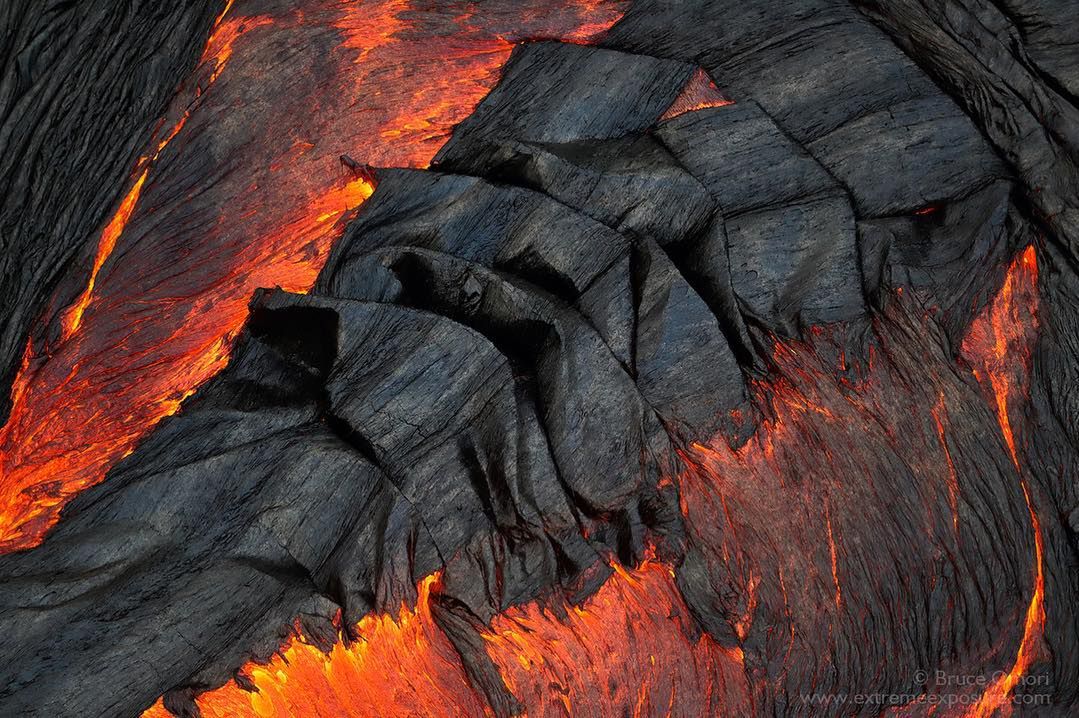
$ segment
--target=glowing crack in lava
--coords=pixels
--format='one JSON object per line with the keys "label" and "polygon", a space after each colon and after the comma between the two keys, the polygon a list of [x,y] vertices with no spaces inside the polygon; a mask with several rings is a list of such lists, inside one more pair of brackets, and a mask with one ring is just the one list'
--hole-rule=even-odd
{"label": "glowing crack in lava", "polygon": [[566,1],[555,6],[545,0],[484,4],[482,13],[470,2],[457,1],[423,6],[404,0],[349,2],[310,0],[270,14],[252,14],[237,0],[218,23],[196,71],[176,97],[160,126],[166,129],[134,167],[130,188],[97,241],[92,264],[58,291],[49,320],[32,339],[12,391],[13,411],[0,433],[0,551],[36,546],[71,496],[94,483],[162,418],[176,411],[183,399],[227,362],[230,339],[244,321],[253,289],[275,285],[301,293],[311,285],[345,219],[372,191],[370,184],[341,165],[342,154],[374,166],[426,166],[448,135],[493,86],[515,42],[539,37],[585,42],[617,21],[626,3],[603,0]]}
{"label": "glowing crack in lava", "polygon": [[[656,716],[743,715],[749,713],[740,650],[725,649],[693,627],[693,621],[674,584],[670,568],[650,560],[632,572],[619,567],[607,582],[580,606],[536,602],[511,609],[495,618],[484,636],[487,651],[509,689],[523,702],[531,718],[550,716]],[[402,608],[396,617],[368,616],[356,628],[360,639],[350,645],[336,644],[330,654],[295,639],[266,665],[245,667],[253,691],[232,683],[198,697],[197,703],[204,718],[294,716],[426,716],[452,718],[488,715],[486,703],[472,689],[452,645],[431,616],[430,599],[438,587],[437,577],[422,580],[415,609]],[[161,701],[143,714],[145,718],[168,718]]]}
{"label": "glowing crack in lava", "polygon": [[[1013,261],[999,294],[972,325],[963,343],[962,354],[972,366],[977,377],[986,386],[994,400],[999,423],[1013,461],[1018,469],[1022,470],[1010,413],[1010,406],[1027,395],[1032,351],[1037,334],[1037,263],[1035,250],[1032,245]],[[1022,487],[1035,536],[1035,567],[1033,594],[1025,616],[1023,637],[1012,667],[986,689],[980,701],[970,712],[971,718],[987,718],[1000,712],[1010,716],[1012,707],[1008,700],[1022,677],[1043,653],[1042,641],[1046,618],[1044,602],[1044,551],[1042,530],[1033,505],[1029,483],[1023,478]]]}

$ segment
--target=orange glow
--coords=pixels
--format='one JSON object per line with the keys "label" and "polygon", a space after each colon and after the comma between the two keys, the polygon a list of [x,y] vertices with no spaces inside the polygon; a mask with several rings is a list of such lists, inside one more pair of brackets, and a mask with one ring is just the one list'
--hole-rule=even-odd
{"label": "orange glow", "polygon": [[[151,157],[139,157],[135,172],[137,178],[102,232],[86,288],[65,314],[61,321],[63,339],[67,340],[79,328],[84,313],[91,300],[98,275],[105,262],[111,255],[138,201],[151,167],[162,151],[179,133],[189,117],[189,111],[185,111],[167,134],[157,142],[155,151]],[[231,54],[232,44],[239,33],[240,19],[221,23],[235,0],[228,0],[224,10],[217,18],[203,54],[202,63],[213,61],[214,69],[209,81],[213,82],[224,68]],[[257,18],[256,22],[263,25],[269,20],[265,18]]]}
{"label": "orange glow", "polygon": [[[586,716],[657,716],[744,715],[749,713],[741,650],[725,649],[705,635],[695,639],[692,619],[675,586],[671,569],[657,562],[647,562],[632,572],[615,564],[616,573],[581,607],[562,605],[551,608],[535,602],[513,608],[493,619],[486,647],[510,691],[525,705],[529,718],[575,715]],[[727,709],[716,713],[716,706]]]}
{"label": "orange glow", "polygon": [[[373,615],[364,618],[355,629],[360,638],[347,647],[339,641],[328,655],[299,639],[294,639],[265,665],[248,665],[243,671],[259,690],[247,692],[234,682],[200,696],[197,702],[204,718],[324,716],[390,717],[425,716],[448,718],[470,715],[483,716],[483,703],[470,686],[452,644],[433,620],[429,599],[439,583],[436,575],[420,581],[416,608],[401,607],[397,616]],[[142,715],[146,718],[172,718],[160,701]]]}
{"label": "orange glow", "polygon": [[[112,464],[131,453],[137,440],[163,418],[174,414],[197,386],[227,365],[232,334],[246,319],[248,294],[235,290],[228,295],[200,297],[193,305],[194,311],[157,344],[117,357],[91,355],[98,371],[84,378],[78,363],[66,366],[66,374],[34,404],[35,391],[48,389],[36,383],[20,384],[19,397],[27,413],[13,411],[10,420],[0,431],[1,460],[4,464],[3,522],[0,526],[0,548],[19,549],[36,544],[55,520],[59,510],[68,497],[98,482]],[[253,286],[276,284],[293,293],[307,291],[319,271],[308,247],[312,237],[335,225],[332,221],[364,201],[374,189],[365,179],[347,180],[314,200],[300,215],[284,220],[278,233],[265,238],[263,248],[277,250],[279,258],[267,282],[265,273],[255,271]],[[59,432],[84,436],[86,443],[76,449],[56,441]],[[73,422],[59,425],[29,423],[45,411]],[[117,383],[126,368],[150,377],[146,383]],[[78,334],[64,347],[82,348],[90,343]],[[206,327],[225,327],[229,333],[208,332]],[[93,401],[95,395],[105,395],[112,404]],[[126,414],[113,413],[116,405],[129,407]],[[298,245],[294,250],[280,251],[294,240]],[[74,405],[69,402],[73,396],[88,398]],[[50,368],[57,367],[61,354],[54,357]]]}
{"label": "orange glow", "polygon": [[[233,53],[236,42],[241,35],[256,28],[271,24],[273,20],[266,16],[244,17],[231,18],[226,22],[221,21],[232,5],[231,0],[218,21],[219,25],[209,39],[202,62],[211,67],[208,83],[211,84],[216,81],[227,65]],[[197,92],[200,94],[208,88],[200,86]]]}
{"label": "orange glow", "polygon": [[[948,445],[948,408],[960,399],[955,390],[928,372],[915,383],[900,367],[925,360],[923,350],[905,336],[897,342],[881,334],[882,347],[898,364],[871,355],[857,382],[838,379],[813,342],[830,341],[826,329],[813,332],[810,342],[789,342],[775,346],[773,379],[754,383],[756,402],[764,417],[754,437],[734,449],[721,437],[691,445],[683,457],[687,468],[677,480],[687,532],[696,546],[704,547],[709,576],[723,588],[725,615],[750,618],[749,629],[736,631],[743,642],[770,640],[774,655],[797,655],[803,638],[825,629],[832,635],[863,635],[862,597],[881,582],[907,586],[915,597],[939,587],[932,567],[961,527],[959,476]],[[1037,270],[1034,252],[1028,249],[1014,261],[995,301],[973,324],[961,355],[985,387],[987,405],[993,408],[1012,462],[1019,463],[1023,438],[1006,416],[1010,403],[1024,397],[1029,383],[1031,349],[1037,334]],[[972,716],[987,716],[1005,706],[1024,673],[1044,654],[1044,554],[1042,528],[1035,513],[1034,488],[1022,482],[1034,533],[1031,594],[1015,609],[1026,621],[1015,659],[1006,674],[987,691]],[[845,522],[884,527],[898,516],[920,516],[931,541],[913,542],[914,552],[894,565],[876,564],[871,569],[844,556],[843,541]],[[906,463],[918,482],[901,490],[868,480],[899,462]],[[813,683],[832,681],[829,661],[823,657],[811,670],[799,665],[801,679]],[[900,654],[886,643],[891,636],[879,634],[873,648],[883,657]],[[869,452],[850,452],[842,448],[852,442],[878,448]],[[896,411],[908,406],[929,406],[930,412]],[[895,306],[911,307],[910,301],[898,296]],[[939,445],[940,453],[919,448]],[[941,632],[958,630],[942,623]]]}
{"label": "orange glow", "polygon": [[[1011,265],[998,295],[973,323],[962,345],[962,355],[973,367],[975,375],[992,395],[1001,431],[1017,470],[1023,474],[1009,412],[1009,402],[1020,400],[1027,394],[1032,349],[1036,338],[1038,297],[1037,286],[1038,273],[1035,248],[1030,245]],[[996,714],[1012,715],[1010,696],[1022,677],[1043,653],[1043,637],[1046,616],[1044,602],[1044,551],[1042,530],[1032,500],[1029,486],[1025,478],[1020,481],[1031,519],[1035,545],[1035,565],[1032,597],[1025,615],[1024,632],[1012,667],[985,690],[979,701],[968,714],[971,718],[987,718]]]}
{"label": "orange glow", "polygon": [[137,202],[149,172],[148,168],[142,170],[135,182],[123,199],[115,213],[102,232],[91,272],[85,289],[66,314],[62,320],[63,336],[66,340],[76,331],[81,323],[83,314],[91,299],[98,274],[105,261],[111,254],[118,238],[122,232]]}
{"label": "orange glow", "polygon": [[1014,463],[1019,469],[1019,460],[1007,402],[1018,393],[1026,393],[1024,379],[1029,370],[1031,350],[1037,327],[1036,315],[1037,301],[1037,261],[1034,247],[1030,246],[1012,262],[998,296],[973,323],[963,342],[961,352],[974,369],[976,377],[987,379],[995,402],[999,423]]}
{"label": "orange glow", "polygon": [[720,107],[733,104],[733,101],[725,97],[705,71],[698,67],[677,98],[661,117],[661,121],[667,120],[692,111],[715,107]]}
{"label": "orange glow", "polygon": [[841,609],[842,605],[842,593],[838,573],[838,561],[836,543],[834,538],[830,511],[826,511],[826,518],[827,534],[830,553],[832,575],[835,588],[835,605],[837,610]]}
{"label": "orange glow", "polygon": [[61,330],[58,341],[32,340],[13,385],[11,417],[0,430],[0,552],[37,545],[72,495],[98,482],[159,420],[176,412],[184,398],[225,365],[232,339],[246,319],[248,301],[256,288],[277,286],[300,293],[310,288],[345,220],[373,189],[340,165],[342,153],[372,166],[426,166],[458,122],[469,114],[493,85],[515,42],[544,36],[584,42],[614,24],[626,7],[624,0],[566,0],[562,8],[536,0],[466,11],[452,5],[418,10],[403,0],[342,3],[337,0],[306,0],[301,9],[286,5],[272,14],[247,15],[240,0],[219,19],[198,66],[161,121],[165,128],[133,170],[133,185],[102,232],[90,277],[69,308],[56,311]]}
{"label": "orange glow", "polygon": [[[55,519],[66,498],[99,480],[105,467],[130,453],[137,434],[108,431],[91,450],[50,445],[51,434],[65,432],[90,434],[98,427],[96,410],[87,417],[90,422],[81,426],[51,415],[46,425],[30,426],[33,422],[42,420],[28,404],[39,393],[49,389],[31,367],[34,357],[32,342],[27,347],[22,366],[13,383],[11,416],[0,431],[0,552],[35,546]],[[91,303],[101,270],[111,256],[137,205],[150,172],[161,153],[183,128],[190,114],[189,107],[156,144],[152,155],[139,157],[133,174],[136,178],[115,212],[102,231],[87,284],[74,302],[60,317],[61,346],[73,346],[71,340],[81,327],[85,313]],[[199,375],[219,371],[227,359],[225,343],[219,339],[197,356],[194,362],[178,380],[190,385],[190,372]],[[151,427],[157,420],[175,412],[184,398],[193,393],[193,386],[154,399],[146,417]],[[81,366],[77,363],[63,368],[66,374],[53,385],[50,400],[68,398],[68,391],[78,396],[80,385],[70,382]],[[221,23],[234,0],[230,0],[216,20],[201,62],[207,61],[223,32],[227,35],[235,23]],[[85,414],[87,406],[77,404],[60,410],[70,417]],[[218,71],[224,67],[227,56],[214,61]],[[31,451],[41,452],[31,458]]]}
{"label": "orange glow", "polygon": [[987,688],[969,714],[970,718],[989,718],[999,712],[1007,717],[1012,714],[1012,705],[1008,700],[1022,677],[1042,654],[1043,648],[1042,640],[1046,617],[1044,605],[1044,576],[1043,571],[1044,549],[1041,527],[1032,503],[1028,489],[1024,481],[1023,489],[1030,515],[1035,538],[1036,568],[1034,592],[1025,617],[1024,634],[1014,663],[1008,672],[998,678]]}
{"label": "orange glow", "polygon": [[[86,288],[61,316],[61,339],[54,347],[29,345],[13,387],[11,420],[0,430],[0,552],[38,544],[70,496],[94,484],[150,430],[227,363],[231,341],[246,317],[253,288],[276,285],[300,293],[310,288],[345,220],[374,191],[371,182],[342,171],[337,159],[344,152],[370,164],[423,167],[493,85],[515,42],[544,35],[585,43],[617,21],[626,3],[583,0],[549,18],[550,2],[523,2],[504,18],[480,18],[475,11],[443,11],[435,37],[418,32],[412,3],[400,0],[347,3],[322,0],[272,16],[218,18],[195,79],[169,114],[169,130],[133,170],[134,183],[102,231]],[[859,584],[837,543],[854,505],[874,506],[857,477],[867,475],[818,438],[820,428],[874,413],[873,383],[844,394],[807,373],[795,348],[777,346],[775,360],[794,378],[769,386],[772,414],[746,446],[734,451],[718,440],[693,446],[692,462],[710,470],[680,477],[682,511],[698,544],[715,551],[743,594],[733,617],[740,642],[785,620],[783,639],[788,659],[803,628],[819,624],[819,609],[856,614]],[[621,567],[579,607],[560,601],[534,601],[497,615],[483,636],[487,653],[529,716],[745,715],[752,712],[741,649],[723,647],[698,631],[667,566],[651,559],[632,571]],[[363,618],[350,645],[339,642],[327,656],[298,636],[267,664],[244,667],[258,692],[247,692],[233,682],[197,698],[205,716],[485,716],[490,709],[470,685],[455,649],[431,616],[440,581],[434,575],[420,582],[416,607]],[[992,394],[1001,430],[1017,468],[1021,462],[1007,407],[1024,390],[1036,297],[1037,265],[1032,247],[1013,264],[998,298],[972,328],[962,354]],[[271,97],[251,138],[205,154],[214,174],[209,189],[185,185],[184,149],[199,140],[215,115],[235,134],[255,120],[238,111],[246,89],[282,70],[240,60],[271,48],[307,58],[311,79],[301,97]],[[988,716],[1001,707],[1040,653],[1045,619],[1042,532],[1026,482],[1022,484],[1035,536],[1036,572],[1022,640],[1012,670],[989,688],[971,715]],[[958,532],[958,482],[946,442],[943,394],[933,417],[946,463],[926,466],[926,483],[947,482],[953,524]],[[663,117],[730,103],[700,70]],[[803,542],[774,545],[779,552],[812,554],[806,572],[789,557],[745,555],[739,541],[754,530]],[[784,471],[794,447],[808,448],[821,468],[795,486]],[[779,588],[784,614],[757,619],[771,582]],[[892,442],[889,432],[867,421],[868,441]],[[178,196],[198,209],[190,218],[174,208]],[[198,192],[217,192],[216,203],[196,205]],[[159,700],[143,717],[168,716]],[[319,42],[305,56],[310,26]],[[838,578],[845,567],[846,597]]]}
{"label": "orange glow", "polygon": [[[528,603],[495,617],[483,640],[508,689],[525,705],[529,718],[575,715],[618,718],[652,716],[744,715],[749,712],[744,669],[739,649],[724,649],[706,636],[698,636],[687,608],[680,599],[670,568],[650,560],[631,572],[616,566],[616,572],[583,605]],[[437,577],[421,582],[416,608],[402,607],[397,617],[369,616],[360,622],[355,633],[362,637],[347,647],[338,642],[328,656],[302,641],[294,640],[266,666],[250,665],[243,669],[259,691],[251,694],[232,683],[196,698],[205,718],[320,716],[433,716],[458,717],[490,715],[489,709],[468,683],[458,655],[431,615],[430,599],[438,590]],[[165,718],[169,715],[158,701],[142,718]]]}
{"label": "orange glow", "polygon": [[941,394],[937,404],[931,412],[937,429],[938,438],[945,457],[948,470],[949,503],[952,511],[954,529],[958,538],[959,530],[958,500],[960,491],[958,484],[958,478],[951,455],[946,442],[943,416],[945,412],[944,407],[944,398]]}

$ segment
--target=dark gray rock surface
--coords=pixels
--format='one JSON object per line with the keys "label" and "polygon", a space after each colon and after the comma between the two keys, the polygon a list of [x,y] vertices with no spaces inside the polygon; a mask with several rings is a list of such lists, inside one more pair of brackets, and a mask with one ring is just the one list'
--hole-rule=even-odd
{"label": "dark gray rock surface", "polygon": [[957,350],[970,323],[1000,284],[1012,256],[1034,239],[1030,227],[1015,204],[1015,188],[1010,182],[1002,181],[963,199],[921,214],[859,221],[859,252],[868,287],[902,286],[927,293],[925,303],[948,333],[953,348]]}

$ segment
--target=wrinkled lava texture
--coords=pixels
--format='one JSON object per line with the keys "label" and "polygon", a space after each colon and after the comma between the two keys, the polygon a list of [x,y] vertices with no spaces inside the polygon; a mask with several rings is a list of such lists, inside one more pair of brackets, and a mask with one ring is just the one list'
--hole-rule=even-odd
{"label": "wrinkled lava texture", "polygon": [[193,0],[185,3],[12,1],[0,7],[0,379],[0,716],[612,716],[1067,716],[1079,714],[1079,24],[1072,0],[300,0]]}

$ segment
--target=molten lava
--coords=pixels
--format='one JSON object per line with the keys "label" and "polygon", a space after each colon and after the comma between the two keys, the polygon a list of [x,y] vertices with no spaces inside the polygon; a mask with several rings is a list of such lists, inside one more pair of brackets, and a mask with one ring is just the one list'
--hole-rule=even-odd
{"label": "molten lava", "polygon": [[[152,155],[139,157],[134,174],[138,176],[102,232],[87,285],[76,301],[64,314],[61,320],[62,338],[66,342],[79,327],[84,313],[91,300],[98,275],[106,260],[110,257],[134,210],[152,166],[162,151],[181,130],[189,116],[188,108],[173,125],[170,131],[157,143]],[[242,27],[249,26],[238,20],[223,21],[235,0],[229,0],[216,20],[200,63],[212,67],[208,82],[212,84],[224,69],[232,52],[232,46]],[[259,18],[259,24],[266,23],[266,18]],[[200,86],[197,93],[202,94]]]}
{"label": "molten lava", "polygon": [[[1035,249],[1032,245],[1014,260],[997,297],[973,323],[962,345],[962,354],[993,398],[1001,430],[1016,468],[1022,470],[1010,413],[1011,407],[1029,395],[1029,375],[1032,351],[1037,336],[1038,278]],[[1030,515],[1035,543],[1035,567],[1032,596],[1025,616],[1023,636],[1012,667],[990,685],[969,714],[973,718],[987,718],[996,714],[1011,715],[1010,697],[1022,677],[1043,654],[1043,636],[1046,618],[1044,602],[1044,540],[1040,523],[1032,501],[1029,483],[1023,478],[1022,489]]]}
{"label": "molten lava", "polygon": [[669,108],[665,112],[660,119],[664,121],[688,112],[714,107],[720,107],[734,103],[724,96],[713,81],[703,69],[698,68],[694,73],[685,87]]}
{"label": "molten lava", "polygon": [[[339,641],[328,655],[297,637],[266,665],[250,665],[243,670],[257,690],[249,692],[232,683],[197,699],[202,715],[208,718],[256,717],[313,715],[330,716],[426,716],[452,718],[464,715],[483,715],[482,702],[468,682],[455,650],[432,617],[430,603],[431,592],[438,587],[438,576],[430,576],[419,583],[417,606],[413,609],[402,606],[397,616],[366,616],[355,629],[358,640],[347,646]],[[160,701],[142,715],[146,718],[166,718],[171,715]]]}
{"label": "molten lava", "polygon": [[[541,36],[584,43],[614,23],[627,5],[620,0],[524,0],[483,14],[470,2],[448,2],[418,11],[406,0],[354,3],[314,0],[268,14],[247,14],[230,0],[188,85],[180,92],[132,173],[130,186],[98,237],[94,257],[78,285],[62,286],[48,326],[29,345],[13,388],[10,420],[0,431],[0,551],[38,544],[70,496],[98,482],[152,427],[223,366],[254,288],[277,285],[299,293],[309,288],[346,219],[374,191],[371,182],[341,164],[343,154],[371,165],[424,166],[495,82],[515,42]],[[816,632],[864,634],[867,591],[901,585],[899,603],[930,594],[940,547],[959,550],[964,486],[949,446],[950,408],[962,402],[957,390],[932,376],[914,387],[899,373],[871,365],[862,383],[843,386],[811,359],[811,347],[779,346],[774,358],[783,378],[758,385],[760,402],[771,412],[750,442],[734,450],[719,438],[692,447],[678,482],[687,532],[707,564],[719,614],[732,620],[732,641],[778,658],[772,666],[746,665],[741,647],[726,647],[698,630],[668,566],[651,560],[631,571],[614,564],[613,576],[579,607],[554,599],[518,605],[495,617],[483,635],[487,654],[528,715],[741,715],[751,712],[749,679],[830,688],[835,680],[832,656],[812,656],[791,676],[791,658],[814,649],[807,637]],[[490,710],[466,677],[459,655],[431,615],[438,577],[421,581],[416,607],[364,618],[351,632],[361,639],[335,645],[328,656],[297,636],[268,665],[249,665],[243,671],[256,691],[230,684],[197,699],[205,716],[374,715],[481,716]],[[1010,458],[1023,477],[1022,438],[1010,414],[1026,394],[1036,320],[1036,259],[1031,247],[1012,265],[999,295],[972,326],[961,353],[991,398]],[[1033,577],[1022,637],[1008,672],[987,688],[970,715],[989,716],[1001,709],[1044,650],[1044,540],[1029,482],[1020,480],[1033,532]],[[867,571],[848,556],[857,520],[888,528],[923,553]],[[702,70],[664,116],[729,103]],[[914,660],[898,641],[865,647],[861,663],[873,671],[891,661]],[[869,482],[898,464],[923,481],[906,491]],[[869,454],[840,450],[855,432]],[[941,620],[941,634],[958,637],[963,628]],[[896,410],[906,406],[935,407],[919,416]],[[160,701],[144,715],[164,715]],[[895,515],[919,520],[894,524]]]}
{"label": "molten lava", "polygon": [[697,638],[698,630],[675,585],[671,568],[650,560],[636,570],[628,571],[614,563],[615,573],[583,606],[558,606],[556,611],[535,602],[512,608],[493,619],[486,647],[511,692],[524,704],[530,718],[550,716],[660,716],[749,715],[750,708],[741,649],[723,647],[704,634]]}
{"label": "molten lava", "polygon": [[[962,511],[981,489],[963,485],[948,443],[956,441],[949,413],[963,411],[962,394],[942,379],[952,361],[945,355],[929,356],[912,341],[911,327],[887,316],[876,326],[883,343],[856,381],[834,380],[819,356],[829,356],[829,329],[814,331],[807,347],[797,342],[775,348],[776,379],[757,384],[757,404],[767,411],[762,426],[750,441],[735,451],[722,438],[694,446],[684,457],[689,469],[680,477],[681,504],[690,536],[705,552],[711,583],[724,614],[738,617],[736,633],[744,641],[765,641],[766,655],[782,657],[762,680],[786,682],[787,688],[827,694],[836,686],[833,664],[839,657],[813,655],[819,648],[806,638],[823,631],[842,642],[865,636],[866,623],[894,620],[878,608],[895,601],[893,587],[902,587],[900,603],[933,593],[941,579],[932,568],[943,552],[957,562],[968,551],[970,572],[979,572],[981,556],[961,539],[971,517]],[[1022,477],[1017,437],[1008,418],[1008,404],[1026,397],[1036,321],[1036,266],[1033,248],[1016,258],[996,299],[973,325],[961,356],[985,385],[1009,455]],[[1006,674],[988,687],[971,715],[988,716],[1003,707],[1021,678],[1040,656],[1045,619],[1042,533],[1027,481],[1022,480],[1016,498],[1025,503],[1033,531],[1032,579],[1020,645]],[[843,556],[844,536],[867,524],[913,552],[870,566]],[[886,631],[876,631],[860,659],[862,665],[921,665],[925,661]],[[875,675],[846,673],[841,684],[869,692],[905,692],[898,686],[882,686]],[[940,640],[965,643],[970,639],[962,624],[950,625],[949,611],[937,617]],[[915,481],[906,488],[873,480],[905,466]],[[989,656],[1003,649],[990,638],[982,646]],[[904,367],[923,366],[914,384]],[[896,341],[888,339],[890,325],[902,327]],[[893,301],[918,309],[901,292]],[[933,407],[925,414],[904,409],[917,406]],[[1005,569],[997,563],[989,573]]]}
{"label": "molten lava", "polygon": [[424,166],[491,87],[516,41],[544,37],[583,42],[612,25],[626,8],[622,0],[567,0],[556,5],[538,0],[482,7],[460,0],[418,10],[404,0],[361,2],[312,0],[265,14],[253,14],[238,0],[218,22],[194,74],[178,94],[162,122],[169,130],[155,140],[133,170],[131,187],[102,232],[89,273],[59,289],[48,327],[33,338],[13,387],[11,416],[0,432],[0,552],[36,546],[71,496],[96,482],[160,420],[176,411],[185,397],[226,364],[231,339],[246,318],[248,301],[256,287],[276,286],[303,292],[311,285],[346,216],[372,192],[370,184],[340,165],[341,154],[375,166]]}
{"label": "molten lava", "polygon": [[105,261],[111,254],[118,239],[133,211],[149,172],[148,168],[142,169],[137,179],[125,196],[116,212],[103,231],[99,243],[93,266],[86,288],[62,319],[63,339],[67,340],[79,328],[83,314],[91,299],[98,274]]}
{"label": "molten lava", "polygon": [[[535,602],[513,608],[495,618],[484,637],[488,652],[510,691],[524,704],[530,717],[577,715],[617,717],[727,715],[744,715],[750,712],[740,650],[723,648],[697,629],[675,586],[670,568],[649,560],[630,572],[619,568],[596,593],[579,606]],[[232,683],[198,697],[197,704],[206,718],[293,716],[484,716],[489,709],[469,684],[454,649],[431,615],[430,600],[439,587],[436,577],[422,580],[415,609],[402,608],[397,616],[368,616],[355,629],[360,638],[348,646],[338,642],[329,654],[295,639],[265,666],[251,665],[243,670],[256,688],[252,693]],[[159,700],[143,718],[165,718],[168,714]]]}
{"label": "molten lava", "polygon": [[994,401],[999,423],[1014,463],[1018,467],[1020,462],[1009,412],[1009,402],[1026,396],[1032,349],[1037,333],[1037,262],[1034,247],[1030,246],[1012,262],[999,293],[995,299],[972,324],[963,342],[961,354],[973,368],[975,375],[990,391]]}

